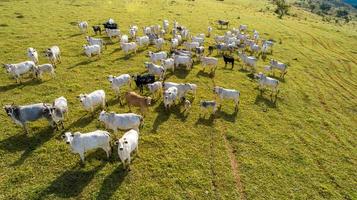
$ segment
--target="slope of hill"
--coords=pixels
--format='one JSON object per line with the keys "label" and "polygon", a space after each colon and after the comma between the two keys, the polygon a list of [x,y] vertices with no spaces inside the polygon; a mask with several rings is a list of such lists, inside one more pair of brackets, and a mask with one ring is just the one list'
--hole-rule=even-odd
{"label": "slope of hill", "polygon": [[[297,17],[286,16],[282,21],[270,12],[259,12],[270,5],[266,1],[238,0],[212,1],[208,0],[186,1],[181,0],[161,1],[133,0],[129,1],[75,0],[42,1],[29,0],[25,1],[1,1],[0,32],[0,60],[4,63],[14,63],[26,60],[26,49],[31,46],[41,51],[52,45],[59,45],[62,50],[62,63],[56,68],[57,74],[55,80],[45,76],[43,81],[31,81],[28,76],[21,85],[15,84],[3,70],[0,74],[0,105],[15,103],[21,105],[39,102],[50,102],[63,94],[69,101],[69,115],[65,122],[66,130],[52,132],[45,121],[30,123],[30,134],[24,135],[4,112],[0,112],[0,199],[231,199],[356,199],[357,165],[357,116],[357,31],[353,25],[337,26],[321,22],[319,17],[303,10],[292,7]],[[259,94],[257,83],[248,72],[242,70],[240,61],[233,70],[225,67],[220,55],[219,65],[214,78],[203,72],[200,64],[195,65],[190,72],[180,68],[173,73],[169,72],[167,81],[197,83],[198,91],[191,110],[186,116],[178,106],[166,113],[161,100],[156,100],[145,118],[145,124],[140,134],[139,156],[134,154],[130,172],[123,172],[115,147],[113,155],[108,162],[102,150],[88,152],[84,166],[80,164],[79,156],[72,153],[60,136],[66,131],[80,131],[84,132],[105,128],[97,122],[98,111],[91,116],[82,109],[76,95],[102,88],[107,94],[110,111],[128,112],[128,106],[120,106],[106,78],[109,74],[140,73],[145,71],[143,62],[148,60],[147,50],[155,51],[153,47],[139,51],[137,55],[125,56],[117,43],[109,45],[100,59],[83,56],[84,37],[74,24],[81,20],[87,20],[91,26],[105,21],[110,17],[114,18],[126,34],[130,24],[147,25],[162,23],[162,19],[176,20],[189,28],[193,34],[206,32],[208,24],[214,27],[213,35],[223,34],[226,30],[218,30],[214,22],[217,18],[230,20],[231,28],[244,24],[249,25],[249,30],[257,29],[262,37],[278,41],[274,47],[274,52],[264,61],[260,57],[257,70],[262,71],[272,57],[289,64],[289,72],[280,84],[281,90],[276,104],[271,102],[269,93]],[[198,104],[201,99],[215,99],[212,90],[214,84],[240,90],[242,101],[236,114],[232,102],[226,101],[215,117],[202,117]],[[213,38],[208,38],[205,46],[213,44]],[[121,137],[122,133],[112,134],[112,138]],[[46,63],[46,59],[41,56],[40,63]]]}

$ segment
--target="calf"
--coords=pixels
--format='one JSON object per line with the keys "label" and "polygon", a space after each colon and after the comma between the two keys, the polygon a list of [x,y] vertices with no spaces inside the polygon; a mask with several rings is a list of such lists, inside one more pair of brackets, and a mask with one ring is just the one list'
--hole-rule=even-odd
{"label": "calf", "polygon": [[128,74],[123,74],[119,76],[108,75],[108,80],[110,83],[112,88],[120,100],[120,88],[125,85],[127,84],[131,85],[131,76]]}
{"label": "calf", "polygon": [[142,94],[143,91],[143,86],[148,84],[150,83],[154,83],[155,81],[155,76],[151,74],[143,74],[145,75],[140,75],[132,76],[136,84],[136,85],[139,89]]}
{"label": "calf", "polygon": [[101,31],[102,31],[100,26],[96,25],[91,27],[93,28],[93,30],[95,33],[96,36],[98,33],[98,31],[101,36]]}
{"label": "calf", "polygon": [[123,130],[128,130],[133,129],[139,131],[139,127],[143,125],[143,116],[132,113],[118,114],[111,112],[109,113],[105,111],[102,111],[99,116],[99,121],[105,124],[105,128],[113,130],[115,134],[116,133],[118,129]]}
{"label": "calf", "polygon": [[105,94],[104,90],[97,90],[89,94],[80,94],[78,97],[83,106],[85,110],[93,112],[95,107],[100,106],[104,109],[106,105],[106,101]]}
{"label": "calf", "polygon": [[160,94],[162,90],[162,83],[160,81],[156,81],[156,82],[149,84],[147,84],[147,86],[151,94],[156,95],[154,94],[158,93]]}
{"label": "calf", "polygon": [[172,71],[173,73],[175,69],[175,65],[174,60],[173,58],[166,58],[168,59],[163,59],[161,60],[161,64],[163,67],[165,71],[165,73],[168,69],[172,69]]}
{"label": "calf", "polygon": [[235,103],[235,110],[238,110],[238,106],[239,102],[240,92],[236,90],[232,89],[226,89],[222,87],[216,86],[215,86],[213,90],[214,93],[219,96],[219,97],[221,101],[225,99],[233,99]]}
{"label": "calf", "polygon": [[148,108],[151,104],[151,97],[145,97],[141,96],[134,92],[126,92],[125,97],[125,98],[130,110],[131,110],[131,106],[140,107],[140,111],[142,115],[143,114],[148,110]]}
{"label": "calf", "polygon": [[234,66],[234,57],[225,55],[223,55],[223,57],[225,64],[225,68],[227,65],[227,63],[231,63],[232,65],[232,70]]}
{"label": "calf", "polygon": [[31,47],[27,49],[27,54],[30,59],[36,64],[37,64],[39,63],[37,50]]}
{"label": "calf", "polygon": [[20,82],[21,84],[21,75],[23,75],[33,70],[35,66],[35,63],[32,61],[26,61],[24,62],[23,62],[15,64],[3,64],[3,65],[6,70],[12,77],[16,79],[16,82]]}
{"label": "calf", "polygon": [[201,110],[209,110],[207,109],[211,108],[213,109],[213,113],[214,115],[217,110],[217,105],[216,101],[212,101],[202,100],[200,102],[200,106]]}
{"label": "calf", "polygon": [[63,125],[64,119],[64,115],[67,114],[68,116],[68,105],[67,100],[65,97],[61,96],[61,97],[55,99],[53,103],[52,102],[51,112],[53,120],[56,124],[58,128],[59,123],[64,129],[64,123]]}
{"label": "calf", "polygon": [[120,42],[123,43],[128,43],[129,42],[129,38],[128,35],[122,35],[120,39]]}
{"label": "calf", "polygon": [[152,64],[154,63],[145,62],[144,64],[148,71],[148,73],[154,75],[159,76],[159,78],[161,81],[164,77],[165,70],[164,67],[158,65]]}
{"label": "calf", "polygon": [[87,31],[88,26],[88,22],[84,21],[78,23],[78,28],[80,29],[81,33],[86,33]]}
{"label": "calf", "polygon": [[172,40],[171,38],[171,49],[176,49],[179,45],[179,40],[177,38],[173,38]]}
{"label": "calf", "polygon": [[56,67],[57,62],[58,63],[61,63],[61,54],[60,50],[58,46],[53,46],[51,47],[46,49],[45,52],[46,57],[48,57],[50,63]]}
{"label": "calf", "polygon": [[174,105],[177,99],[178,94],[178,90],[177,87],[172,87],[168,88],[168,89],[164,91],[164,106],[166,110],[170,109],[171,106]]}
{"label": "calf", "polygon": [[42,74],[45,73],[49,73],[53,76],[51,77],[55,77],[55,70],[52,64],[43,64],[41,65],[35,66],[34,68],[34,72],[36,76],[38,79],[42,79]]}
{"label": "calf", "polygon": [[128,162],[128,168],[130,169],[131,158],[131,154],[135,149],[137,154],[138,154],[138,145],[139,135],[138,131],[134,130],[130,130],[124,134],[119,140],[115,142],[115,145],[118,145],[118,154],[121,161],[123,165],[123,168],[126,169],[126,159]]}
{"label": "calf", "polygon": [[166,90],[172,87],[178,88],[177,89],[177,98],[180,100],[184,98],[186,94],[190,91],[194,91],[195,88],[193,88],[194,84],[184,83],[165,82],[163,84],[163,88]]}
{"label": "calf", "polygon": [[88,57],[92,57],[92,55],[98,55],[100,58],[101,50],[101,46],[96,44],[94,45],[83,45],[84,52]]}
{"label": "calf", "polygon": [[25,134],[26,132],[27,135],[28,131],[27,123],[30,122],[36,121],[43,118],[47,119],[50,125],[54,127],[54,124],[51,116],[50,113],[46,112],[47,108],[50,105],[43,103],[37,103],[39,104],[34,104],[22,106],[9,105],[5,105],[4,108],[7,115],[17,124],[24,128]]}
{"label": "calf", "polygon": [[100,49],[103,49],[103,45],[106,49],[106,44],[103,39],[99,38],[89,37],[91,36],[86,36],[86,39],[89,45],[98,45],[102,48]]}
{"label": "calf", "polygon": [[99,148],[103,149],[106,153],[107,154],[107,158],[109,158],[111,150],[110,143],[110,136],[109,132],[100,130],[96,130],[96,131],[83,134],[79,132],[75,132],[73,135],[71,132],[66,132],[61,138],[65,139],[66,143],[70,145],[72,152],[75,153],[79,154],[82,162],[84,162],[85,158],[85,153],[90,150],[98,149]]}

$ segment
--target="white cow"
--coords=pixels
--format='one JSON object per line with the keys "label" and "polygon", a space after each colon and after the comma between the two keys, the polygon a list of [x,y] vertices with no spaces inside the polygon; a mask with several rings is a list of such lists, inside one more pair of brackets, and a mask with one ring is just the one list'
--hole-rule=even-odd
{"label": "white cow", "polygon": [[170,108],[173,104],[174,105],[177,99],[178,94],[178,90],[177,87],[171,87],[164,91],[163,99],[164,97],[164,106],[166,110]]}
{"label": "white cow", "polygon": [[95,38],[90,36],[87,36],[85,37],[89,45],[98,45],[102,48],[100,49],[103,49],[103,45],[106,49],[106,45],[103,39],[99,38]]}
{"label": "white cow", "polygon": [[233,99],[235,103],[235,109],[238,110],[239,101],[240,93],[239,91],[232,89],[226,89],[222,87],[216,86],[215,86],[213,91],[214,91],[215,94],[218,95],[221,101],[225,99]]}
{"label": "white cow", "polygon": [[39,62],[38,58],[38,54],[37,50],[31,47],[27,49],[27,54],[30,59],[36,64],[40,63]]}
{"label": "white cow", "polygon": [[107,34],[107,35],[110,39],[118,37],[119,39],[121,34],[121,33],[119,29],[107,29],[105,30]]}
{"label": "white cow", "polygon": [[167,90],[172,87],[176,87],[177,89],[177,98],[180,99],[184,98],[186,94],[190,91],[194,91],[194,88],[192,88],[192,85],[188,83],[179,83],[169,82],[165,82],[163,83],[163,87],[166,91]]}
{"label": "white cow", "polygon": [[130,87],[131,83],[131,76],[128,74],[123,74],[121,75],[116,77],[112,75],[110,75],[108,76],[108,80],[110,83],[112,88],[115,92],[118,97],[120,97],[120,88],[125,85],[128,84]]}
{"label": "white cow", "polygon": [[66,141],[67,144],[69,144],[73,153],[77,153],[79,154],[82,161],[83,163],[85,158],[85,153],[90,150],[101,148],[106,152],[107,156],[107,158],[109,158],[111,150],[110,143],[110,136],[109,132],[100,130],[96,130],[96,131],[83,134],[79,132],[75,132],[73,135],[71,132],[67,132],[62,136]]}
{"label": "white cow", "polygon": [[261,72],[256,76],[259,80],[259,88],[262,93],[263,91],[263,89],[267,87],[271,89],[272,90],[272,94],[271,94],[272,96],[274,92],[275,94],[276,98],[279,92],[278,85],[279,87],[279,81],[273,78],[268,77],[262,73]]}
{"label": "white cow", "polygon": [[92,57],[94,55],[98,55],[100,58],[101,50],[101,46],[99,45],[83,45],[84,52],[88,57]]}
{"label": "white cow", "polygon": [[179,45],[179,40],[177,38],[173,38],[172,40],[171,38],[171,49],[176,49]]}
{"label": "white cow", "polygon": [[43,72],[44,73],[50,73],[52,77],[55,77],[55,70],[53,65],[51,64],[44,64],[36,66],[33,69],[35,74],[38,79],[42,79]]}
{"label": "white cow", "polygon": [[155,46],[157,50],[161,50],[163,47],[165,43],[165,40],[163,38],[159,38],[154,40]]}
{"label": "white cow", "polygon": [[191,69],[191,68],[193,65],[193,61],[191,57],[189,56],[181,55],[177,55],[173,54],[173,55],[175,66],[176,69],[180,64],[185,65],[187,69]]}
{"label": "white cow", "polygon": [[202,58],[201,56],[201,63],[203,67],[203,72],[207,66],[210,67],[211,67],[211,71],[215,71],[218,64],[218,59],[214,57],[207,57],[203,56]]}
{"label": "white cow", "polygon": [[151,94],[156,95],[154,94],[158,93],[160,94],[162,90],[162,83],[161,81],[157,81],[151,84],[147,84],[147,86]]}
{"label": "white cow", "polygon": [[150,40],[148,36],[143,36],[136,38],[136,40],[139,46],[148,46],[150,44]]}
{"label": "white cow", "polygon": [[144,64],[148,71],[148,73],[154,75],[159,76],[159,77],[161,81],[164,77],[165,70],[164,67],[163,67],[159,65],[153,64],[155,63],[145,62]]}
{"label": "white cow", "polygon": [[271,65],[266,68],[267,71],[273,71],[275,69],[279,70],[281,73],[281,77],[283,77],[284,79],[284,77],[287,72],[287,66],[288,68],[287,64],[285,64],[276,60],[272,59],[271,58],[270,64]]}
{"label": "white cow", "polygon": [[16,79],[16,82],[21,82],[20,78],[22,77],[20,76],[29,72],[34,69],[35,65],[36,64],[32,61],[26,61],[24,62],[23,62],[15,64],[5,64],[3,65],[6,70],[12,77]]}
{"label": "white cow", "polygon": [[63,128],[64,127],[63,123],[64,119],[64,115],[67,114],[68,116],[68,105],[67,100],[65,97],[61,96],[61,97],[55,99],[53,103],[52,104],[52,117],[53,121],[58,125],[59,124],[61,124]]}
{"label": "white cow", "polygon": [[200,43],[198,42],[184,42],[183,44],[187,50],[191,51],[196,49],[196,48],[200,46]]}
{"label": "white cow", "polygon": [[83,21],[78,23],[78,28],[80,29],[81,33],[86,33],[87,31],[88,26],[88,22],[87,21]]}
{"label": "white cow", "polygon": [[133,129],[139,131],[139,127],[143,125],[143,116],[132,113],[118,114],[111,112],[102,111],[99,116],[99,121],[104,123],[106,128],[106,129],[110,129],[114,131],[116,133],[118,129],[123,130],[128,130]]}
{"label": "white cow", "polygon": [[201,47],[204,43],[204,37],[202,38],[203,37],[193,36],[191,39],[192,42],[198,42]]}
{"label": "white cow", "polygon": [[135,55],[137,51],[137,44],[134,42],[130,42],[128,43],[120,43],[120,45],[126,55],[131,51],[134,51]]}
{"label": "white cow", "polygon": [[138,131],[134,130],[129,130],[129,131],[125,133],[122,137],[115,142],[115,145],[118,145],[118,154],[121,161],[125,170],[126,166],[126,160],[128,161],[128,165],[130,168],[131,158],[131,153],[135,150],[136,150],[136,154],[138,154],[138,145],[139,135]]}
{"label": "white cow", "polygon": [[242,53],[238,52],[238,54],[240,58],[243,62],[245,64],[251,67],[253,71],[255,70],[256,66],[257,58],[256,58],[253,56],[248,56],[244,53]]}
{"label": "white cow", "polygon": [[249,26],[243,24],[239,26],[239,30],[242,31],[247,31],[248,27]]}
{"label": "white cow", "polygon": [[106,105],[106,101],[105,94],[104,90],[97,90],[89,94],[80,94],[78,97],[83,106],[85,110],[93,112],[95,107],[100,106],[104,109]]}
{"label": "white cow", "polygon": [[165,73],[168,69],[172,69],[173,73],[175,69],[175,63],[173,58],[168,58],[166,59],[162,59],[161,61],[161,65],[164,67],[165,71]]}
{"label": "white cow", "polygon": [[120,41],[122,43],[128,43],[129,42],[129,38],[128,35],[122,35]]}
{"label": "white cow", "polygon": [[167,52],[163,51],[157,52],[158,53],[154,53],[150,51],[148,53],[150,57],[151,62],[156,63],[162,60],[162,59],[166,59],[167,57]]}
{"label": "white cow", "polygon": [[53,46],[51,47],[47,49],[46,49],[45,53],[46,57],[48,57],[50,63],[54,65],[55,67],[57,63],[61,63],[61,54],[60,50],[58,46]]}

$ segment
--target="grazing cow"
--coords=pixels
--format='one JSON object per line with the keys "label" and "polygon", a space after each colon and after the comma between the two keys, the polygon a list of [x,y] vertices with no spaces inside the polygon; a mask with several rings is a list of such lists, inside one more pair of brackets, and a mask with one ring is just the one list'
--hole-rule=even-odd
{"label": "grazing cow", "polygon": [[118,114],[111,112],[102,111],[99,116],[98,120],[103,123],[104,123],[106,129],[110,129],[114,131],[115,134],[118,130],[118,129],[123,130],[128,130],[133,129],[139,131],[139,127],[143,125],[143,116],[132,113]]}
{"label": "grazing cow", "polygon": [[178,94],[178,90],[177,87],[171,87],[166,90],[165,90],[163,95],[164,101],[164,106],[166,110],[170,109],[171,106],[174,105],[177,99]]}
{"label": "grazing cow", "polygon": [[245,55],[245,53],[238,52],[238,54],[243,63],[251,67],[253,72],[254,71],[255,71],[256,66],[257,58],[256,58],[253,56],[249,56]]}
{"label": "grazing cow", "polygon": [[48,57],[50,63],[56,67],[57,62],[58,63],[61,63],[61,55],[60,50],[58,46],[53,46],[45,50],[45,54],[47,58]]}
{"label": "grazing cow", "polygon": [[[213,109],[213,113],[214,115],[217,110],[217,105],[216,101],[212,101],[202,100],[200,102],[200,106],[201,110],[209,110],[207,109],[211,108]],[[206,114],[206,113],[207,112],[203,113]],[[200,114],[201,116],[201,113]]]}
{"label": "grazing cow", "polygon": [[279,87],[279,81],[273,78],[268,77],[262,73],[261,72],[257,75],[254,76],[259,79],[259,89],[261,92],[262,93],[264,88],[268,87],[269,88],[272,90],[271,97],[272,99],[272,97],[275,92],[275,102],[277,98],[277,96],[279,92],[278,85]]}
{"label": "grazing cow", "polygon": [[27,54],[30,59],[36,64],[40,63],[39,62],[38,58],[38,54],[37,50],[31,47],[27,49]]}
{"label": "grazing cow", "polygon": [[239,101],[240,93],[239,91],[232,89],[226,89],[222,87],[216,86],[215,86],[213,90],[214,93],[219,96],[219,97],[221,101],[225,99],[233,99],[235,103],[235,110],[238,110]]}
{"label": "grazing cow", "polygon": [[50,113],[51,111],[53,121],[56,123],[56,124],[58,128],[58,124],[61,124],[62,128],[64,128],[64,123],[63,125],[64,119],[64,115],[67,114],[68,116],[68,106],[67,99],[64,97],[62,96],[56,99],[55,99],[50,110]]}
{"label": "grazing cow", "polygon": [[223,55],[223,57],[225,64],[225,68],[227,65],[227,63],[231,63],[232,65],[232,70],[234,66],[234,57],[225,55]]}
{"label": "grazing cow", "polygon": [[128,163],[128,169],[130,170],[131,157],[131,153],[134,152],[135,149],[137,155],[138,153],[138,145],[139,135],[138,131],[134,130],[130,130],[124,134],[119,140],[115,142],[115,145],[118,145],[118,154],[121,161],[123,165],[123,168],[126,169],[126,159]]}
{"label": "grazing cow", "polygon": [[163,66],[157,65],[153,63],[145,62],[144,64],[148,71],[148,73],[154,75],[159,76],[159,78],[161,81],[164,77],[165,70]]}
{"label": "grazing cow", "polygon": [[140,75],[132,76],[132,77],[134,80],[141,93],[143,92],[143,86],[148,84],[156,82],[155,81],[155,76],[151,74],[143,74],[145,75]]}
{"label": "grazing cow", "polygon": [[163,51],[157,52],[159,53],[154,53],[150,51],[149,50],[148,54],[150,57],[151,62],[156,63],[157,63],[163,59],[166,59],[167,57],[167,52]]}
{"label": "grazing cow", "polygon": [[92,25],[93,30],[95,33],[96,36],[98,33],[98,31],[101,36],[101,31],[102,31],[101,27],[97,25],[93,26]]}
{"label": "grazing cow", "polygon": [[207,37],[210,37],[211,35],[212,30],[213,30],[211,26],[208,26],[207,30],[208,32]]}
{"label": "grazing cow", "polygon": [[193,61],[191,57],[186,55],[177,55],[173,54],[172,57],[174,58],[175,68],[177,68],[180,64],[185,65],[187,69],[191,69],[191,68],[193,65]]}
{"label": "grazing cow", "polygon": [[208,67],[206,66],[211,67],[211,72],[214,72],[215,71],[218,64],[218,59],[213,57],[207,57],[203,56],[202,58],[201,56],[201,63],[203,67],[203,71],[205,71],[205,68]]}
{"label": "grazing cow", "polygon": [[80,22],[78,24],[79,30],[80,28],[81,33],[86,33],[87,31],[88,26],[88,22],[84,21]]}
{"label": "grazing cow", "polygon": [[199,44],[199,46],[203,46],[204,44],[204,38],[199,37],[195,36],[194,35],[191,39],[192,42],[198,42]]}
{"label": "grazing cow", "polygon": [[110,83],[112,88],[120,100],[120,88],[123,86],[128,84],[130,87],[131,83],[131,76],[128,74],[123,74],[119,76],[108,75],[108,80]]}
{"label": "grazing cow", "polygon": [[155,40],[154,39],[155,46],[157,50],[161,50],[163,47],[165,43],[165,40],[163,38],[159,38]]}
{"label": "grazing cow", "polygon": [[3,65],[7,72],[8,73],[14,78],[16,79],[16,82],[20,82],[21,84],[21,75],[25,74],[29,72],[34,69],[35,65],[36,64],[32,61],[26,61],[24,62],[23,62],[15,64],[3,64]]}
{"label": "grazing cow", "polygon": [[99,38],[89,37],[91,36],[86,36],[86,39],[89,45],[98,45],[102,48],[100,49],[103,49],[103,45],[106,49],[106,44],[103,39]]}
{"label": "grazing cow", "polygon": [[55,77],[55,70],[52,64],[43,64],[41,65],[35,66],[33,69],[35,74],[38,79],[42,79],[42,74],[45,73],[50,73],[52,77]]}
{"label": "grazing cow", "polygon": [[136,40],[138,44],[140,47],[145,46],[147,47],[150,43],[150,40],[148,36],[143,36],[136,38]]}
{"label": "grazing cow", "polygon": [[280,77],[284,78],[284,77],[287,72],[287,66],[288,68],[287,64],[285,64],[276,60],[272,59],[271,58],[270,64],[271,65],[266,68],[267,71],[273,71],[275,69],[279,70],[281,72],[281,76]]}
{"label": "grazing cow", "polygon": [[126,92],[125,97],[125,98],[131,112],[131,106],[140,107],[140,111],[143,116],[148,109],[148,108],[151,104],[152,97],[144,97],[134,92]]}
{"label": "grazing cow", "polygon": [[147,84],[147,86],[151,94],[156,95],[154,94],[158,93],[160,94],[162,90],[162,82],[158,81],[155,82],[150,84]]}
{"label": "grazing cow", "polygon": [[161,64],[163,67],[165,71],[165,74],[168,69],[172,69],[172,72],[174,72],[175,68],[175,63],[173,58],[166,58],[168,59],[163,59],[161,60]]}
{"label": "grazing cow", "polygon": [[168,82],[164,82],[163,84],[163,88],[166,90],[172,87],[176,87],[177,89],[177,99],[182,100],[189,91],[194,91],[194,87],[193,89],[192,84],[186,83],[180,83]]}
{"label": "grazing cow", "polygon": [[225,20],[219,20],[217,21],[220,26],[220,27],[222,30],[222,26],[226,26],[227,29],[229,25],[229,21]]}
{"label": "grazing cow", "polygon": [[123,43],[128,43],[129,42],[129,38],[128,35],[122,35],[120,39],[120,42]]}
{"label": "grazing cow", "polygon": [[105,29],[107,35],[110,39],[111,41],[112,39],[113,38],[120,38],[121,34],[120,30],[118,29],[107,29],[109,28]]}
{"label": "grazing cow", "polygon": [[134,54],[136,54],[137,50],[137,44],[134,42],[130,42],[128,43],[120,43],[120,45],[123,50],[126,56],[130,51],[134,51]]}
{"label": "grazing cow", "polygon": [[187,50],[192,51],[193,48],[194,50],[198,47],[200,46],[199,42],[184,42],[183,44]]}
{"label": "grazing cow", "polygon": [[85,110],[93,112],[95,107],[100,106],[104,109],[106,105],[106,101],[105,94],[104,90],[97,90],[89,94],[80,94],[78,97],[83,106]]}
{"label": "grazing cow", "polygon": [[88,57],[92,57],[92,55],[98,55],[100,58],[101,50],[101,46],[99,45],[83,45],[84,52]]}
{"label": "grazing cow", "polygon": [[249,26],[243,24],[239,26],[239,30],[242,32],[243,31],[247,31],[248,27]]}
{"label": "grazing cow", "polygon": [[104,150],[106,153],[108,159],[109,157],[111,152],[110,139],[111,141],[109,132],[100,130],[96,130],[96,131],[83,134],[79,132],[75,132],[73,135],[71,132],[66,132],[61,138],[65,139],[66,143],[70,145],[72,152],[75,153],[79,154],[82,162],[84,162],[85,158],[85,154],[87,151],[96,149],[100,148]]}
{"label": "grazing cow", "polygon": [[27,123],[30,122],[36,121],[43,118],[47,119],[50,125],[53,127],[54,125],[52,118],[48,112],[44,112],[47,110],[48,104],[42,103],[37,103],[39,104],[34,104],[22,106],[9,105],[5,105],[4,107],[5,111],[10,118],[17,124],[24,128],[25,134],[26,132],[27,135],[28,131]]}

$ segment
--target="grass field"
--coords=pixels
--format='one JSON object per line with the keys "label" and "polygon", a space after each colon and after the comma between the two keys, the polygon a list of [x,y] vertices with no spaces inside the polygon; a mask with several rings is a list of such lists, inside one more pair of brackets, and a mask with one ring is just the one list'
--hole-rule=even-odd
{"label": "grass field", "polygon": [[[26,78],[20,86],[3,71],[0,74],[0,102],[2,106],[13,102],[19,105],[50,101],[63,95],[69,100],[69,115],[65,122],[66,130],[54,132],[42,121],[30,124],[30,134],[26,135],[6,116],[4,111],[0,112],[0,199],[199,199],[357,199],[357,92],[357,28],[355,24],[339,26],[323,23],[320,18],[301,10],[293,9],[298,17],[286,17],[280,21],[271,11],[259,12],[267,7],[274,8],[265,1],[245,0],[150,1],[64,0],[50,1],[20,0],[16,1],[4,0],[0,2],[0,61],[4,63],[14,63],[26,60],[26,48],[31,47],[41,50],[53,45],[59,45],[62,51],[62,63],[56,68],[57,76],[54,80],[46,76],[42,82]],[[122,32],[127,32],[128,26],[135,23],[141,26],[162,23],[162,19],[176,20],[187,27],[195,34],[205,32],[209,24],[214,27],[214,34],[223,34],[225,30],[218,30],[213,21],[227,18],[235,28],[241,24],[248,24],[250,30],[257,29],[264,38],[277,40],[273,54],[265,61],[259,59],[258,66],[261,71],[271,57],[290,64],[289,71],[285,79],[281,81],[281,89],[276,105],[270,101],[269,93],[260,96],[256,83],[247,72],[239,70],[241,62],[232,70],[224,68],[222,58],[213,80],[217,85],[241,90],[241,102],[238,114],[234,112],[233,102],[226,102],[215,117],[199,117],[199,99],[213,99],[213,81],[208,74],[201,72],[202,67],[196,64],[190,72],[180,68],[174,74],[168,73],[168,81],[197,83],[199,89],[192,108],[187,116],[181,113],[182,108],[176,107],[170,112],[165,112],[161,100],[156,101],[145,118],[145,127],[141,130],[139,156],[134,155],[130,172],[124,172],[116,152],[108,161],[103,150],[93,151],[87,154],[85,165],[81,165],[79,156],[71,153],[61,136],[64,131],[90,131],[104,128],[97,120],[99,109],[93,116],[87,115],[76,98],[78,94],[105,88],[111,110],[119,113],[128,112],[128,107],[119,105],[106,79],[109,74],[118,75],[122,73],[141,73],[145,71],[143,62],[148,60],[147,49],[126,58],[117,44],[109,45],[100,59],[84,57],[82,49],[85,40],[74,23],[85,19],[92,25],[106,21],[110,16],[120,24]],[[48,62],[42,55],[39,63]],[[211,37],[206,44],[214,44]],[[113,138],[121,137],[122,133],[113,136]]]}

